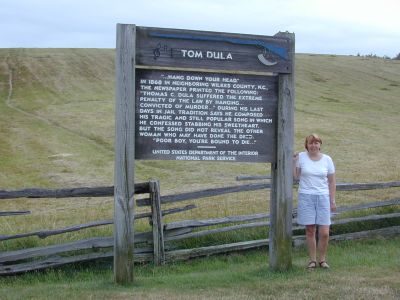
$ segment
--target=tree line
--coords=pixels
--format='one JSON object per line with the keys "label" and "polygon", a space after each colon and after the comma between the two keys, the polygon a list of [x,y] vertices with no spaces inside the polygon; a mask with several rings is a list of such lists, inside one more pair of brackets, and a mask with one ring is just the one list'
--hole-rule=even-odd
{"label": "tree line", "polygon": [[362,55],[359,53],[357,53],[357,56],[360,57],[378,58],[391,59],[396,60],[400,60],[400,53],[398,53],[395,57],[391,58],[389,56],[385,55],[381,57],[375,54],[371,53],[366,55]]}

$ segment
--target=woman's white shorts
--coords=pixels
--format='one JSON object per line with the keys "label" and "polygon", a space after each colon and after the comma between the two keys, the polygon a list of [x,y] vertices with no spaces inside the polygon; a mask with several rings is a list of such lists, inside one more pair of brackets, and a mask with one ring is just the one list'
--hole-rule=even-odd
{"label": "woman's white shorts", "polygon": [[330,225],[331,223],[330,204],[329,195],[317,195],[299,193],[298,200],[297,223],[300,225]]}

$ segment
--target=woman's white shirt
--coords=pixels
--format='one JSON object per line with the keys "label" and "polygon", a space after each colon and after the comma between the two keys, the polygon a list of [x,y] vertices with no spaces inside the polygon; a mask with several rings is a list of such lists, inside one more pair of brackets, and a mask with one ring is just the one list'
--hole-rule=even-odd
{"label": "woman's white shirt", "polygon": [[323,153],[321,157],[318,161],[311,160],[307,152],[299,152],[299,158],[295,167],[300,168],[300,172],[299,193],[310,194],[318,195],[329,194],[328,175],[335,173],[335,168],[331,157]]}

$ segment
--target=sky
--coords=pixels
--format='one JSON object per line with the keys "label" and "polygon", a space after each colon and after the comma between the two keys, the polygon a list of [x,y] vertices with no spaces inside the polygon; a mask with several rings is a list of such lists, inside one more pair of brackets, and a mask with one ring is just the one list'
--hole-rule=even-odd
{"label": "sky", "polygon": [[296,35],[296,53],[305,53],[347,55],[366,55],[373,54],[392,58],[400,54],[400,0],[224,0],[11,0],[0,0],[0,48],[115,48],[116,23],[134,24],[138,26],[171,28],[260,35],[272,36],[280,31],[288,31]]}

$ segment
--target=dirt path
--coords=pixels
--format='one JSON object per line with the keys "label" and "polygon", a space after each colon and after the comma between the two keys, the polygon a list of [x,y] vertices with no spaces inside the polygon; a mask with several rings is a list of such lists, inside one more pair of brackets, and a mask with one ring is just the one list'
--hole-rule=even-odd
{"label": "dirt path", "polygon": [[7,98],[5,102],[6,106],[11,109],[30,117],[44,122],[47,124],[55,125],[48,120],[44,118],[31,113],[21,109],[12,104],[13,86],[13,69],[9,61],[10,60],[10,56],[8,55],[6,59],[6,63],[8,71],[8,86],[9,86],[8,90],[8,94]]}

